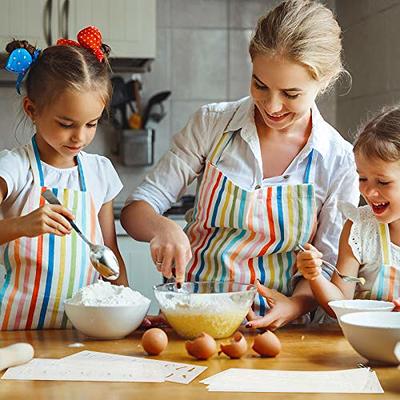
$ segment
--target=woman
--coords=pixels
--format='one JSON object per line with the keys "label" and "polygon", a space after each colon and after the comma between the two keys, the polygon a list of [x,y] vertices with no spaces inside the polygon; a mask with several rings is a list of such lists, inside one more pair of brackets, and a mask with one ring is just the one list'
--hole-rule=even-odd
{"label": "woman", "polygon": [[[342,74],[340,29],[330,10],[316,2],[305,0],[287,0],[260,19],[249,48],[253,66],[250,97],[234,102],[205,105],[193,115],[185,128],[175,136],[170,150],[130,197],[121,217],[123,226],[135,239],[150,242],[153,261],[164,276],[170,277],[174,265],[178,282],[183,280],[185,273],[188,280],[233,280],[241,282],[261,282],[254,309],[249,315],[249,327],[275,329],[313,310],[316,305],[308,282],[296,273],[295,254],[297,243],[313,242],[331,263],[336,260],[337,244],[343,220],[336,207],[336,200],[358,203],[358,186],[351,146],[321,117],[315,104],[316,96],[325,90]],[[161,216],[196,177],[198,182],[195,206],[184,233],[173,221]]]}

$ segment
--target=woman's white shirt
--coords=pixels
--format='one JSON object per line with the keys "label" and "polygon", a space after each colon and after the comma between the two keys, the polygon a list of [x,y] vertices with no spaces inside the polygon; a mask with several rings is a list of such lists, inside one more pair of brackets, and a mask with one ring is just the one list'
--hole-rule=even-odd
{"label": "woman's white shirt", "polygon": [[307,143],[281,176],[263,179],[263,168],[260,147],[254,120],[254,104],[249,96],[234,102],[216,103],[203,106],[192,116],[185,127],[174,136],[170,150],[163,156],[155,168],[148,174],[140,185],[127,199],[127,203],[137,200],[146,200],[159,214],[163,213],[184,194],[187,187],[197,178],[201,181],[204,166],[212,147],[224,131],[239,131],[223,153],[218,165],[219,169],[236,184],[247,191],[252,191],[259,187],[282,184],[302,184],[310,151],[314,149],[314,154],[310,180],[315,186],[318,215],[318,227],[313,243],[330,262],[336,262],[337,250],[340,233],[344,222],[343,214],[337,209],[337,202],[347,202],[358,206],[359,199],[358,180],[351,144],[344,140],[338,132],[323,119],[315,104],[312,108],[312,130]]}

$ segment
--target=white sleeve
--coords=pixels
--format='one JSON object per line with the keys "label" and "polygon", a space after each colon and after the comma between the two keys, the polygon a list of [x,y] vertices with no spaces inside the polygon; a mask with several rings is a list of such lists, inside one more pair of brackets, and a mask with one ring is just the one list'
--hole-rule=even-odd
{"label": "white sleeve", "polygon": [[167,153],[162,157],[154,169],[146,176],[144,180],[128,198],[126,204],[136,200],[143,200],[149,203],[158,213],[162,214],[171,207],[172,203],[176,202],[195,178],[201,174],[204,168],[205,159],[209,152],[213,140],[213,136],[215,131],[212,121],[213,113],[209,111],[208,106],[202,106],[190,119],[186,126],[178,133],[174,136],[171,147]]}
{"label": "white sleeve", "polygon": [[354,205],[348,203],[344,203],[339,205],[339,209],[343,212],[343,216],[352,222],[349,235],[348,242],[354,256],[359,263],[363,265],[362,258],[362,244],[363,246],[361,230],[362,231],[360,212],[361,208],[354,207]]}
{"label": "white sleeve", "polygon": [[101,176],[103,177],[106,190],[104,197],[103,204],[108,202],[114,199],[122,189],[123,185],[119,177],[119,176],[111,162],[108,158],[101,156],[100,160],[101,170]]}
{"label": "white sleeve", "polygon": [[[24,150],[21,147],[20,149],[9,151],[11,150],[4,150],[0,152],[0,175],[5,181],[7,185],[7,195],[4,200],[8,199],[12,193],[18,192],[23,184],[24,179],[26,182],[26,175],[29,170],[29,162],[27,158],[21,157]],[[22,172],[25,171],[25,174]]]}
{"label": "white sleeve", "polygon": [[359,200],[359,187],[358,176],[352,156],[345,159],[341,159],[334,171],[332,180],[330,184],[330,190],[323,204],[318,216],[318,227],[312,244],[323,254],[324,259],[335,265],[337,260],[338,248],[340,235],[343,227],[345,218],[342,212],[338,207],[338,203],[349,203],[357,207]]}

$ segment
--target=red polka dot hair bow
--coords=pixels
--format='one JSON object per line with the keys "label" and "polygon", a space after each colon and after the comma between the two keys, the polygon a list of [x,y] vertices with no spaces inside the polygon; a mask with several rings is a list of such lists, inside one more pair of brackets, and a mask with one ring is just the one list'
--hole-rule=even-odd
{"label": "red polka dot hair bow", "polygon": [[57,45],[80,46],[89,49],[97,58],[101,63],[104,58],[104,54],[101,48],[102,44],[102,36],[100,31],[97,27],[93,26],[89,26],[81,30],[77,35],[77,42],[73,40],[67,39],[57,39]]}

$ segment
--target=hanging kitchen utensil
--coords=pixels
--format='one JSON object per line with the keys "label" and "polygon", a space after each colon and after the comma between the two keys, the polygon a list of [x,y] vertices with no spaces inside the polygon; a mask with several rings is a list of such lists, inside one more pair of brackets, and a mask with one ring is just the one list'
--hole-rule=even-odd
{"label": "hanging kitchen utensil", "polygon": [[[119,76],[111,77],[112,88],[113,86],[113,92],[111,100],[110,105],[111,114],[113,119],[113,123],[117,128],[122,129],[127,129],[129,128],[127,116],[126,105],[129,100],[126,92],[125,83],[123,78]],[[117,119],[118,113],[120,117],[120,120]]]}
{"label": "hanging kitchen utensil", "polygon": [[140,129],[142,126],[142,111],[140,91],[140,82],[137,80],[133,80],[128,82],[125,86],[128,93],[132,94],[136,107],[136,111],[133,111],[132,115],[130,116],[128,121],[129,125],[132,129]]}
{"label": "hanging kitchen utensil", "polygon": [[[164,91],[156,94],[152,96],[149,100],[145,110],[143,114],[143,128],[147,129],[146,128],[147,123],[150,119],[158,123],[166,114],[164,107],[162,103],[164,101],[171,95],[171,91]],[[152,109],[157,106],[161,107],[159,113],[151,113]]]}

